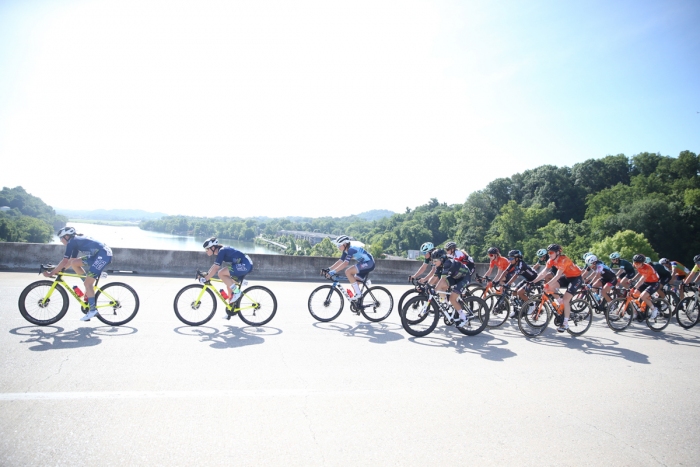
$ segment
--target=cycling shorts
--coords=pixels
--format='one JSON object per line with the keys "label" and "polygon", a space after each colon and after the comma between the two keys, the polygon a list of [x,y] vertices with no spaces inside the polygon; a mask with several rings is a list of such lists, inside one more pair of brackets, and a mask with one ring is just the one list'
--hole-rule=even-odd
{"label": "cycling shorts", "polygon": [[646,282],[643,284],[638,289],[640,293],[645,292],[646,292],[650,295],[652,295],[656,292],[657,292],[661,284],[660,282]]}
{"label": "cycling shorts", "polygon": [[672,277],[660,277],[659,280],[659,282],[662,286],[667,284],[671,281]]}
{"label": "cycling shorts", "polygon": [[363,279],[365,279],[368,274],[375,269],[375,265],[374,261],[367,261],[365,262],[358,263],[357,262],[356,267],[358,271],[357,275]]}
{"label": "cycling shorts", "polygon": [[83,258],[83,263],[89,266],[89,269],[86,273],[87,277],[99,278],[107,264],[111,263],[113,257],[111,248],[107,247],[100,250],[93,255]]}
{"label": "cycling shorts", "polygon": [[557,281],[561,287],[566,287],[567,292],[572,295],[575,295],[582,284],[583,280],[581,276],[570,278],[562,277]]}
{"label": "cycling shorts", "polygon": [[455,293],[461,294],[463,288],[471,282],[471,275],[466,275],[456,279],[452,277],[446,277],[448,283],[452,288]]}
{"label": "cycling shorts", "polygon": [[636,272],[632,272],[630,273],[625,270],[626,269],[620,268],[618,275],[621,271],[623,273],[621,277],[623,278],[632,279],[636,276]]}
{"label": "cycling shorts", "polygon": [[231,264],[228,268],[230,276],[233,280],[240,283],[246,275],[250,273],[253,269],[253,264],[246,261],[242,261],[236,264]]}

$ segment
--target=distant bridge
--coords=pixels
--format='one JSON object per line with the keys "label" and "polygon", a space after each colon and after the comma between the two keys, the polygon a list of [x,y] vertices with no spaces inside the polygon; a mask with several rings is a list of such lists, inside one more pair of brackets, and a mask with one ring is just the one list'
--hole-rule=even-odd
{"label": "distant bridge", "polygon": [[289,247],[285,245],[277,242],[276,242],[266,239],[261,236],[258,237],[258,239],[282,249],[286,250]]}

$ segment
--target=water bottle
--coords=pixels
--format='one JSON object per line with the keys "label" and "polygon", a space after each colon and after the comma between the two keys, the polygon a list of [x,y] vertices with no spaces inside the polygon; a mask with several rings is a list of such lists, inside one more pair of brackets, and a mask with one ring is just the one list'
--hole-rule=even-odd
{"label": "water bottle", "polygon": [[596,300],[596,301],[600,303],[602,299],[602,296],[598,293],[596,292],[594,295],[594,296]]}
{"label": "water bottle", "polygon": [[222,296],[224,299],[228,299],[229,297],[224,289],[220,289],[220,292]]}
{"label": "water bottle", "polygon": [[78,297],[82,297],[84,294],[80,288],[76,285],[77,286],[73,286],[73,289],[76,294]]}
{"label": "water bottle", "polygon": [[353,294],[352,290],[348,288],[349,289],[346,289],[348,294],[350,298],[352,298],[354,294]]}

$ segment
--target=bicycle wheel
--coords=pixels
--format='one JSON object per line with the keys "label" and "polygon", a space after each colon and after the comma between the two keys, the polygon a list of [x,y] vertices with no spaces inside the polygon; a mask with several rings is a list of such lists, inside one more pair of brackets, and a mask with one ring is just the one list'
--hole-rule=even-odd
{"label": "bicycle wheel", "polygon": [[210,289],[202,290],[205,286],[201,284],[191,284],[180,290],[176,296],[174,302],[174,310],[177,317],[184,323],[191,326],[198,326],[206,323],[214,316],[217,306],[216,298],[214,294]]}
{"label": "bicycle wheel", "polygon": [[30,323],[41,326],[47,326],[55,323],[61,319],[67,312],[69,305],[67,292],[58,283],[49,298],[47,294],[55,281],[45,280],[32,283],[22,291],[18,303],[21,315]]}
{"label": "bicycle wheel", "polygon": [[277,304],[276,298],[272,291],[262,286],[252,286],[242,291],[241,297],[236,301],[234,309],[238,310],[237,313],[243,322],[249,325],[256,326],[262,326],[269,322],[276,314]]}
{"label": "bicycle wheel", "polygon": [[676,318],[679,325],[685,329],[691,329],[698,321],[698,317],[700,316],[698,304],[694,296],[689,296],[680,301],[676,309]]}
{"label": "bicycle wheel", "polygon": [[485,301],[479,297],[474,296],[461,299],[462,305],[467,313],[472,312],[476,318],[470,320],[463,326],[457,326],[457,329],[463,334],[471,336],[481,333],[487,326],[489,322],[490,310]]}
{"label": "bicycle wheel", "polygon": [[416,295],[420,293],[414,288],[410,289],[403,293],[398,302],[398,306],[397,308],[399,311],[403,309],[404,302],[410,297],[413,295]]}
{"label": "bicycle wheel", "polygon": [[379,286],[373,286],[366,290],[359,300],[359,304],[360,310],[363,316],[370,321],[374,322],[378,322],[387,318],[393,309],[393,296],[386,288]]}
{"label": "bicycle wheel", "polygon": [[674,310],[675,314],[675,310],[678,305],[679,301],[680,301],[678,295],[674,292],[669,292],[664,295],[666,295],[666,299],[669,303],[671,305],[671,309]]}
{"label": "bicycle wheel", "polygon": [[425,296],[420,295],[410,299],[404,306],[400,313],[403,328],[410,334],[417,337],[422,337],[427,335],[433,331],[437,325],[440,314],[436,305]]}
{"label": "bicycle wheel", "polygon": [[587,300],[572,300],[570,303],[569,334],[575,336],[579,336],[585,333],[591,326],[593,314],[593,308]]}
{"label": "bicycle wheel", "polygon": [[139,297],[132,287],[123,283],[115,282],[104,285],[97,290],[95,296],[95,301],[98,312],[96,316],[99,320],[108,325],[119,326],[127,323],[133,319],[137,313],[140,305]]}
{"label": "bicycle wheel", "polygon": [[505,323],[510,314],[510,304],[507,298],[497,294],[490,294],[483,299],[490,311],[488,325],[489,328],[496,328]]}
{"label": "bicycle wheel", "polygon": [[321,322],[328,322],[337,318],[343,310],[344,304],[343,295],[334,287],[330,285],[324,285],[315,289],[311,294],[308,301],[308,307],[309,311],[314,318]]}
{"label": "bicycle wheel", "polygon": [[551,318],[552,312],[549,305],[541,302],[541,297],[535,299],[531,299],[524,303],[518,315],[518,327],[523,334],[530,337],[535,337],[542,333],[547,326]]}
{"label": "bicycle wheel", "polygon": [[647,318],[646,322],[650,329],[657,332],[661,331],[669,325],[672,317],[672,308],[667,300],[658,298],[655,298],[651,301],[658,311],[656,315],[652,320],[650,317],[651,313],[648,309],[647,314]]}
{"label": "bicycle wheel", "polygon": [[477,285],[472,286],[471,284],[464,289],[465,291],[462,296],[465,297],[471,296],[475,296],[483,299],[485,294],[485,289],[483,286]]}
{"label": "bicycle wheel", "polygon": [[623,296],[610,302],[606,311],[605,312],[605,316],[608,327],[617,332],[624,330],[630,325],[635,309],[635,305],[632,303],[626,305],[627,300]]}

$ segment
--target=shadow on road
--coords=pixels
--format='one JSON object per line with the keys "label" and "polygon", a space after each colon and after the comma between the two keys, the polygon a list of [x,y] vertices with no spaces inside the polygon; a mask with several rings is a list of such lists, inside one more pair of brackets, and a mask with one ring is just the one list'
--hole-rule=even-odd
{"label": "shadow on road", "polygon": [[129,335],[137,333],[137,329],[129,326],[102,326],[94,328],[81,327],[71,331],[66,331],[62,328],[57,326],[47,326],[43,327],[31,326],[24,326],[10,330],[10,333],[21,336],[25,336],[29,338],[20,342],[23,343],[37,343],[38,345],[31,346],[28,350],[37,351],[44,351],[58,349],[65,349],[87,347],[98,345],[102,342],[102,337],[116,337]]}
{"label": "shadow on road", "polygon": [[394,331],[403,329],[400,325],[392,323],[383,323],[385,322],[376,323],[358,322],[353,326],[349,324],[341,323],[332,323],[334,322],[323,323],[319,322],[312,325],[316,328],[328,331],[333,331],[341,333],[346,336],[364,338],[373,343],[382,344],[403,339],[404,336]]}
{"label": "shadow on road", "polygon": [[653,331],[644,323],[641,323],[636,326],[634,324],[620,333],[636,339],[642,339],[660,341],[664,341],[672,344],[695,347],[700,347],[700,335],[691,333],[690,330],[684,330],[676,325],[671,324],[664,330],[659,332]]}
{"label": "shadow on road", "polygon": [[194,336],[200,338],[200,342],[209,342],[211,348],[220,349],[235,348],[253,345],[261,344],[265,342],[265,337],[278,335],[283,332],[281,329],[268,326],[248,326],[241,328],[227,325],[224,330],[219,330],[215,328],[207,326],[192,327],[190,326],[181,326],[174,329],[176,333],[187,336]]}
{"label": "shadow on road", "polygon": [[450,325],[446,327],[438,327],[434,332],[427,336],[423,337],[412,337],[408,340],[418,344],[433,347],[441,347],[453,350],[458,353],[476,354],[485,359],[498,362],[517,356],[515,352],[506,347],[508,341],[504,339],[497,337],[485,331],[475,336],[466,336]]}

